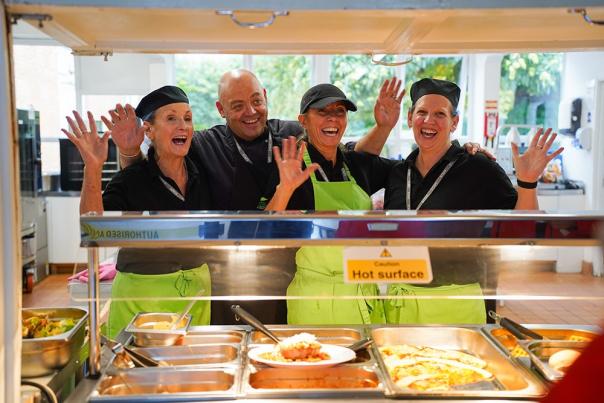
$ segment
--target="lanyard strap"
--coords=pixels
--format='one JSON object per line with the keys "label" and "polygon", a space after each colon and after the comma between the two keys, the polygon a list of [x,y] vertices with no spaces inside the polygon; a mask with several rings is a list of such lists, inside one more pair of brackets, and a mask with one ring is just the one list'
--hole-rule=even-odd
{"label": "lanyard strap", "polygon": [[[343,167],[341,170],[343,181],[351,181],[355,183],[356,182],[350,172],[344,160],[343,163]],[[330,182],[323,168],[319,165],[317,172],[320,174],[322,179],[326,182]],[[312,162],[308,153],[308,150],[305,149],[304,160],[308,167]],[[311,175],[311,181],[313,179]]]}
{"label": "lanyard strap", "polygon": [[[449,162],[445,168],[438,177],[429,190],[425,195],[418,205],[415,210],[419,210],[424,203],[431,195],[440,183],[444,177],[449,171],[453,166],[459,157]],[[411,211],[411,177],[410,172],[411,170],[408,166],[406,174],[406,209]]]}
{"label": "lanyard strap", "polygon": [[[245,152],[237,140],[236,136],[233,136],[238,152],[245,162],[251,165],[253,165],[253,163],[246,153]],[[267,152],[267,163],[271,164],[272,160],[272,152],[273,140],[271,134],[269,130]]]}
{"label": "lanyard strap", "polygon": [[159,176],[160,181],[161,181],[165,188],[169,191],[181,201],[185,203],[185,199],[183,195],[161,176]]}

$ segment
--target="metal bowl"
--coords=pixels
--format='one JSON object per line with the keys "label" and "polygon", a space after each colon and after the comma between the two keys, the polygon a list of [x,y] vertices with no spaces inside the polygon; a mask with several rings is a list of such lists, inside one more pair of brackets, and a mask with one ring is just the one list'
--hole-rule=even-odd
{"label": "metal bowl", "polygon": [[70,318],[76,321],[74,327],[68,331],[55,336],[27,339],[22,339],[21,377],[36,377],[49,374],[66,366],[74,356],[78,353],[84,342],[85,336],[85,325],[88,315],[87,311],[79,308],[30,308],[22,310],[22,318],[34,316],[46,315],[49,319],[65,319]]}
{"label": "metal bowl", "polygon": [[172,329],[166,329],[156,328],[158,324],[167,322],[170,323],[178,319],[180,315],[176,313],[138,313],[132,320],[125,330],[133,335],[135,345],[142,347],[171,346],[178,343],[182,337],[186,336],[191,320],[191,316],[187,315]]}

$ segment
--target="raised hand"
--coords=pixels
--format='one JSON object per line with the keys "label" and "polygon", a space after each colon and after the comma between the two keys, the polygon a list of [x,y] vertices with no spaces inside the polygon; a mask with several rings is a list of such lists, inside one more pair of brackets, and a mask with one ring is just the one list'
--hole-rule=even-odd
{"label": "raised hand", "polygon": [[374,116],[377,126],[392,129],[398,121],[401,111],[401,103],[405,93],[405,88],[401,92],[402,81],[394,77],[390,80],[387,80],[383,83],[374,107]]}
{"label": "raised hand", "polygon": [[138,124],[135,109],[128,103],[124,108],[121,104],[117,104],[115,109],[108,111],[110,119],[104,116],[100,117],[111,133],[111,137],[122,154],[128,156],[137,155],[140,150],[140,146],[144,138],[144,126],[138,127]]}
{"label": "raised hand", "polygon": [[107,159],[108,149],[108,140],[110,132],[106,132],[101,136],[98,135],[95,121],[92,112],[87,112],[89,124],[89,130],[78,112],[73,111],[75,120],[67,116],[66,118],[70,127],[71,131],[61,129],[78,150],[86,166],[87,167],[100,170]]}
{"label": "raised hand", "polygon": [[303,157],[306,147],[304,141],[297,150],[296,145],[296,139],[292,136],[282,140],[282,151],[277,147],[273,147],[273,152],[275,157],[275,161],[279,171],[279,175],[280,179],[279,188],[288,192],[292,192],[308,179],[312,173],[313,173],[319,168],[318,164],[314,163],[307,167],[303,171],[302,166]]}
{"label": "raised hand", "polygon": [[524,154],[520,155],[518,145],[514,143],[511,144],[513,156],[513,160],[516,171],[516,175],[519,180],[526,182],[536,182],[542,175],[548,163],[563,151],[563,147],[558,149],[550,155],[547,154],[553,143],[557,135],[556,133],[552,133],[552,129],[548,128],[545,132],[541,129],[538,130],[532,139],[527,150]]}

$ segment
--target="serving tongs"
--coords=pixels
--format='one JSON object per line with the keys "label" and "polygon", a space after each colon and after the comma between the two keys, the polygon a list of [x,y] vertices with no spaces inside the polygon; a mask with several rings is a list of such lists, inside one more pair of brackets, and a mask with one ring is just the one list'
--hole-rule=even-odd
{"label": "serving tongs", "polygon": [[500,326],[508,331],[515,337],[519,340],[526,340],[531,339],[538,340],[542,340],[545,338],[543,336],[533,331],[510,319],[502,316],[491,310],[488,313],[491,318],[495,320],[496,324],[500,325]]}
{"label": "serving tongs", "polygon": [[118,366],[123,366],[127,368],[142,367],[152,367],[165,366],[165,364],[127,347],[116,341],[110,339],[103,335],[101,335],[101,340],[103,344],[106,344],[122,363]]}
{"label": "serving tongs", "polygon": [[[264,334],[276,343],[279,344],[280,340],[277,336],[262,324],[262,322],[255,317],[244,309],[238,305],[232,305],[231,308],[232,311],[235,315],[236,320],[241,320]],[[373,340],[368,338],[359,340],[351,345],[347,346],[348,349],[358,352],[369,347],[373,342]]]}

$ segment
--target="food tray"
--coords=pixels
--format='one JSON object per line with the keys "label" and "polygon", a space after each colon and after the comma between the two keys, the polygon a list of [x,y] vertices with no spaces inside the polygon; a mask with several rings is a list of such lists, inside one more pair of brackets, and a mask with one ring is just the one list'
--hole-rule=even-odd
{"label": "food tray", "polygon": [[86,323],[88,316],[87,311],[80,308],[62,307],[60,308],[30,308],[22,310],[22,315],[24,319],[30,316],[46,314],[51,319],[64,319],[69,318],[77,320],[74,327],[68,331],[54,336],[22,340],[21,377],[34,377],[46,375],[67,365],[72,358],[78,353],[84,343]]}
{"label": "food tray", "polygon": [[192,346],[197,345],[203,345],[215,343],[220,344],[236,344],[241,346],[245,340],[246,332],[242,330],[222,329],[213,329],[208,326],[199,326],[195,327],[190,327],[186,335],[181,339],[176,342],[176,345],[188,345]]}
{"label": "food tray", "polygon": [[191,319],[191,315],[186,315],[175,329],[153,329],[152,326],[157,323],[174,321],[178,319],[179,314],[173,313],[138,313],[131,321],[124,331],[131,333],[134,338],[134,344],[141,347],[164,346],[170,346],[176,344],[182,337],[186,335]]}
{"label": "food tray", "polygon": [[334,367],[310,369],[284,368],[273,368],[262,366],[255,366],[249,365],[244,375],[244,392],[247,398],[292,398],[315,397],[356,397],[363,396],[364,398],[383,395],[382,382],[375,366],[354,366],[346,364]]}
{"label": "food tray", "polygon": [[[314,334],[319,342],[323,344],[333,344],[345,346],[351,345],[362,338],[362,329],[349,328],[317,327],[275,327],[267,326],[280,339],[292,336],[298,333],[304,332]],[[272,344],[274,342],[261,332],[257,331],[252,331],[250,337],[249,344]]]}
{"label": "food tray", "polygon": [[537,340],[539,341],[523,342],[519,343],[520,347],[528,354],[532,364],[543,376],[547,380],[551,382],[559,381],[566,374],[550,366],[548,362],[550,357],[555,353],[561,350],[568,349],[575,350],[581,353],[586,348],[589,343],[580,341],[566,341],[544,340]]}
{"label": "food tray", "polygon": [[163,347],[133,347],[134,350],[157,361],[162,361],[171,366],[180,366],[221,365],[232,364],[237,365],[240,361],[240,351],[238,345],[222,344],[209,344],[205,345],[186,345]]}
{"label": "food tray", "polygon": [[136,401],[155,402],[196,401],[236,398],[239,381],[239,369],[235,367],[221,368],[183,369],[155,368],[133,369],[125,371],[118,371],[111,374],[104,374],[97,387],[90,397],[90,401],[131,403]]}
{"label": "food tray", "polygon": [[[387,395],[393,397],[460,397],[483,398],[538,398],[544,396],[547,391],[543,384],[537,377],[521,366],[507,357],[490,342],[481,332],[479,327],[449,327],[429,326],[407,327],[375,328],[370,332],[375,342],[375,356],[384,374]],[[400,387],[394,383],[377,348],[387,345],[400,345],[402,344],[430,347],[440,349],[460,351],[471,354],[487,362],[486,370],[495,375],[495,379],[489,382],[485,381],[467,385],[444,391],[421,391]]]}
{"label": "food tray", "polygon": [[[600,329],[596,326],[556,324],[557,325],[545,324],[534,324],[530,325],[522,325],[534,331],[549,340],[570,341],[591,341],[600,333]],[[498,325],[485,325],[482,330],[499,348],[514,358],[527,357],[526,351],[518,344],[518,340],[509,332]]]}

